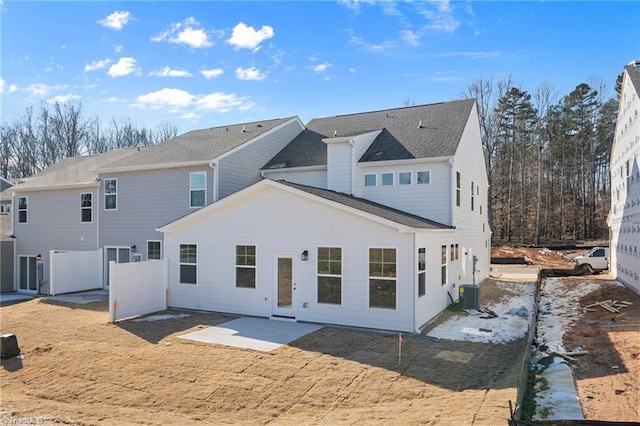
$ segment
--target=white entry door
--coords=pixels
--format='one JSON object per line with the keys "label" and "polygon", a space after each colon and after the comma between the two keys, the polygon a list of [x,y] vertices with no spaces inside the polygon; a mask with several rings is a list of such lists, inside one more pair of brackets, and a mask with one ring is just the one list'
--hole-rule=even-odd
{"label": "white entry door", "polygon": [[296,292],[294,254],[288,253],[279,253],[273,255],[273,269],[272,286],[273,298],[272,315],[276,317],[282,317],[291,319],[295,319],[296,314],[295,309],[295,296]]}

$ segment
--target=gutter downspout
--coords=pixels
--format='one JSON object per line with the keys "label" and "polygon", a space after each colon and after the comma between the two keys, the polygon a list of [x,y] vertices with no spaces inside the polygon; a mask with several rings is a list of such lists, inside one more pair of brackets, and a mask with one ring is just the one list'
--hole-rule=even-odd
{"label": "gutter downspout", "polygon": [[457,185],[455,173],[454,168],[454,162],[452,157],[448,162],[451,168],[450,171],[450,180],[451,184],[450,189],[450,195],[451,199],[450,206],[450,224],[455,227],[454,214],[454,206],[456,202],[456,193],[457,189],[456,185]]}
{"label": "gutter downspout", "polygon": [[[100,192],[101,184],[101,180],[99,177],[95,179],[97,184],[96,189],[96,249],[100,254],[100,200],[101,196]],[[103,256],[99,256],[100,258],[100,262],[99,269],[101,286],[104,290],[104,271],[103,267],[104,263],[104,259]]]}
{"label": "gutter downspout", "polygon": [[219,184],[218,179],[219,175],[218,170],[219,172],[218,164],[215,160],[211,160],[209,163],[209,167],[213,170],[213,189],[212,187],[213,194],[213,198],[212,202],[218,201],[219,197]]}
{"label": "gutter downspout", "polygon": [[416,293],[418,286],[417,280],[418,260],[416,255],[417,251],[417,235],[415,231],[411,231],[413,243],[412,253],[411,257],[413,266],[412,269],[412,299],[412,327],[415,333],[420,333],[419,328],[415,321],[416,317]]}

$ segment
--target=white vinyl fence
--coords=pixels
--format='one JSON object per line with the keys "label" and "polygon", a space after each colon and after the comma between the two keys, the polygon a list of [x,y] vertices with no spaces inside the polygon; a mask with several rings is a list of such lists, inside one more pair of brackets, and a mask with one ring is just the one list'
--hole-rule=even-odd
{"label": "white vinyl fence", "polygon": [[102,249],[91,251],[50,251],[50,281],[48,291],[46,291],[46,283],[41,283],[45,288],[44,293],[52,295],[103,288],[102,281]]}
{"label": "white vinyl fence", "polygon": [[168,264],[167,259],[162,260],[116,264],[115,262],[109,262],[109,322],[113,323],[118,320],[131,317],[164,310],[167,308],[168,270]]}

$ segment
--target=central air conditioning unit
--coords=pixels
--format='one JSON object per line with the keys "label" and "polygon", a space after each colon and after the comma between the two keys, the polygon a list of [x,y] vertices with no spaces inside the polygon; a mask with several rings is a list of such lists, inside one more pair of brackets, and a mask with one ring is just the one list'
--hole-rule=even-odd
{"label": "central air conditioning unit", "polygon": [[476,285],[459,285],[459,300],[460,306],[464,309],[471,309],[480,310],[480,287]]}

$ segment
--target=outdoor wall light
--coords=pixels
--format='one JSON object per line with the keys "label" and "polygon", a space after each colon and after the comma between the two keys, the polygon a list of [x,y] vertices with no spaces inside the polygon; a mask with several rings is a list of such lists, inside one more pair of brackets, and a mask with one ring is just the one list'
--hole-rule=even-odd
{"label": "outdoor wall light", "polygon": [[301,253],[301,260],[303,261],[307,261],[309,257],[308,252],[309,251],[305,250]]}
{"label": "outdoor wall light", "polygon": [[42,259],[42,255],[40,254],[39,254],[36,256],[36,260],[39,261],[43,260]]}
{"label": "outdoor wall light", "polygon": [[131,247],[131,251],[135,253],[137,249],[136,245],[132,245]]}

